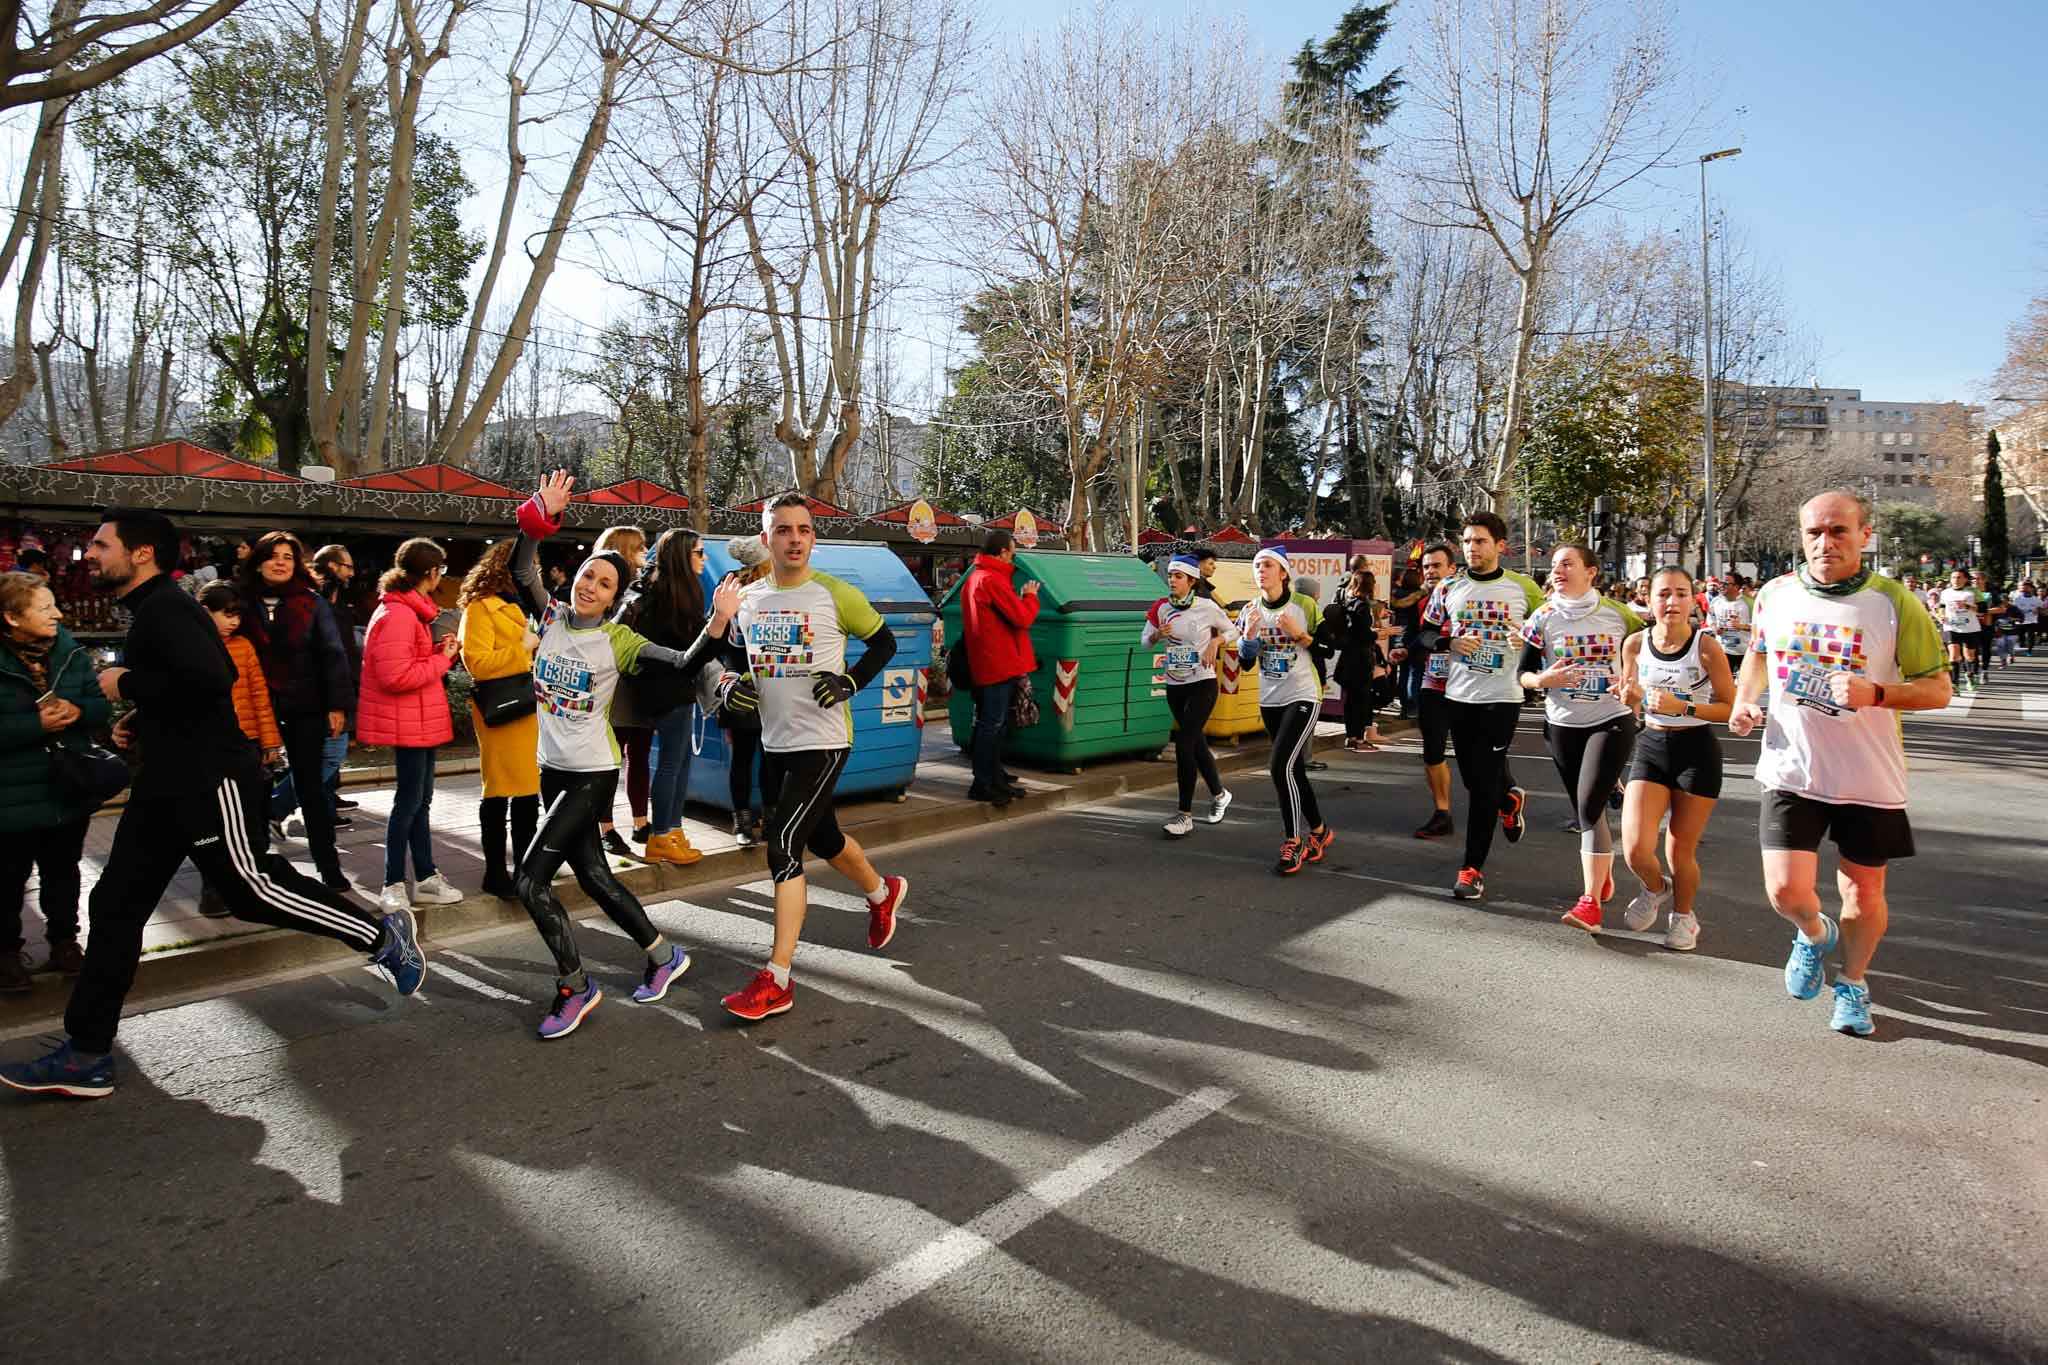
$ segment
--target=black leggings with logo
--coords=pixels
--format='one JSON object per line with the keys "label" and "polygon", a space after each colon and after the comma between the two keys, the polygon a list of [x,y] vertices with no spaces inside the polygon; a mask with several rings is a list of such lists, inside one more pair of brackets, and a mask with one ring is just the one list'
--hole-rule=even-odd
{"label": "black leggings with logo", "polygon": [[555,958],[561,986],[580,985],[583,968],[570,917],[552,889],[553,878],[566,860],[583,891],[644,950],[659,936],[638,899],[614,877],[599,839],[598,820],[613,810],[618,776],[616,769],[591,772],[565,772],[542,766],[540,773],[544,812],[538,833],[523,855],[515,879],[517,893]]}

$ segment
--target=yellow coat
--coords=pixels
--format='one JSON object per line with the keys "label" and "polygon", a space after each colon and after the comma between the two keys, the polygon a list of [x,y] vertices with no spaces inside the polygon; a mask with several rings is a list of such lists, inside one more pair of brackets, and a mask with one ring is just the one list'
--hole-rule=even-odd
{"label": "yellow coat", "polygon": [[[528,672],[531,661],[521,641],[528,622],[522,608],[499,597],[473,601],[465,607],[458,633],[461,661],[473,680],[478,682]],[[537,717],[531,714],[493,728],[485,725],[472,700],[473,725],[479,742],[484,797],[537,796],[540,786],[537,752]]]}

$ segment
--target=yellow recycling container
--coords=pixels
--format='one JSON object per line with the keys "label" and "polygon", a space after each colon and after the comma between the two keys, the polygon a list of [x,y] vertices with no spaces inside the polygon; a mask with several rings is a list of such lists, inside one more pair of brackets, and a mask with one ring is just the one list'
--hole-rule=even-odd
{"label": "yellow recycling container", "polygon": [[[1216,668],[1219,686],[1218,700],[1204,729],[1211,738],[1231,739],[1263,730],[1259,706],[1259,672],[1257,667],[1240,672],[1235,648],[1226,648],[1219,653]],[[1251,560],[1219,560],[1213,579],[1216,601],[1234,621],[1243,606],[1259,592]]]}

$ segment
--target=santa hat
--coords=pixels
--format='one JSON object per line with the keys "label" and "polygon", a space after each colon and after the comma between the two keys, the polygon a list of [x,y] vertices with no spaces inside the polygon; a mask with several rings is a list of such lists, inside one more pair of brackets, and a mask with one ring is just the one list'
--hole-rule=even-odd
{"label": "santa hat", "polygon": [[1267,546],[1260,549],[1253,557],[1253,567],[1255,572],[1262,561],[1273,561],[1281,570],[1291,578],[1292,574],[1291,563],[1285,551],[1277,546]]}

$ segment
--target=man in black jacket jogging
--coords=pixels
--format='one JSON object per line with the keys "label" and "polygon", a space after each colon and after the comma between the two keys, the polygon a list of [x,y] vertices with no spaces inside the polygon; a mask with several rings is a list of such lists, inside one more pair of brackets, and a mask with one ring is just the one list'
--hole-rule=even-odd
{"label": "man in black jacket jogging", "polygon": [[98,588],[114,593],[133,617],[122,666],[102,671],[98,683],[109,700],[133,702],[135,711],[116,726],[116,743],[139,754],[141,762],[103,871],[91,895],[88,949],[65,1016],[66,1040],[41,1059],[0,1067],[0,1083],[29,1092],[95,1098],[111,1094],[115,1077],[111,1051],[123,1003],[139,963],[144,926],[182,862],[189,858],[238,918],[337,938],[365,950],[405,996],[417,991],[426,969],[409,912],[377,917],[267,853],[266,792],[255,750],[240,730],[230,698],[236,669],[204,607],[175,587],[169,575],[177,559],[177,532],[160,512],[108,510],[84,557]]}

